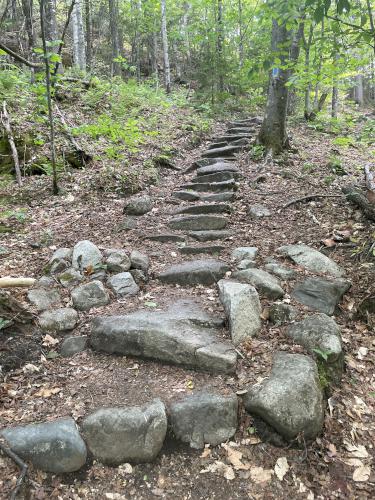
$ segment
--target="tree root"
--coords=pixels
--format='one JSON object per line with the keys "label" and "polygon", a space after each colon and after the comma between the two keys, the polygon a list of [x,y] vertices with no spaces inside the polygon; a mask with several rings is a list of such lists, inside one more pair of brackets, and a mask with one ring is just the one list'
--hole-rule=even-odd
{"label": "tree root", "polygon": [[317,194],[314,194],[292,200],[281,207],[278,212],[280,212],[285,209],[297,203],[310,201],[319,198],[341,198],[344,196],[342,195],[333,195]]}
{"label": "tree root", "polygon": [[28,469],[28,465],[15,453],[11,449],[0,442],[0,450],[6,455],[14,461],[21,471],[16,483],[16,485],[12,492],[10,496],[10,500],[16,500],[17,495],[21,488],[27,476]]}

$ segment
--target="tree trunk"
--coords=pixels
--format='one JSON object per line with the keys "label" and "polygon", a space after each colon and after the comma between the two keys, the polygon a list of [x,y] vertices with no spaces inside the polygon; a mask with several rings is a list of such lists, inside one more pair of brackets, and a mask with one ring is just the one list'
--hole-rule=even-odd
{"label": "tree trunk", "polygon": [[73,57],[74,63],[80,70],[85,71],[86,69],[86,58],[85,37],[83,25],[82,6],[82,0],[77,0],[74,7],[72,15],[73,46]]}
{"label": "tree trunk", "polygon": [[[324,31],[325,33],[324,17],[321,24],[321,45],[319,48],[318,63],[314,65],[318,67],[316,71],[317,77],[314,92],[314,99],[313,108],[315,115],[316,113],[318,108],[319,100],[319,86],[320,88],[319,82],[321,74],[323,61],[323,53]],[[316,63],[316,59],[315,62]]]}
{"label": "tree trunk", "polygon": [[[288,71],[288,80],[293,75],[295,67],[298,61],[300,52],[300,42],[304,35],[304,18],[299,23],[298,29],[294,32],[289,54],[290,67]],[[291,87],[288,93],[288,106],[287,113],[290,115],[294,114],[297,106],[297,94],[295,88]]]}
{"label": "tree trunk", "polygon": [[264,119],[259,133],[258,140],[265,148],[267,152],[271,152],[277,154],[283,150],[287,145],[286,118],[287,114],[288,94],[288,89],[286,85],[288,76],[286,68],[284,69],[286,61],[285,48],[289,41],[289,33],[286,27],[285,23],[279,24],[277,20],[273,20],[272,27],[272,51],[275,55],[279,51],[279,58],[281,62],[281,68],[273,68],[270,76],[267,101]]}
{"label": "tree trunk", "polygon": [[217,63],[218,81],[217,90],[220,92],[224,92],[224,72],[223,49],[224,41],[223,18],[223,0],[217,0]]}
{"label": "tree trunk", "polygon": [[[43,3],[45,6],[45,17],[44,21],[45,29],[45,36],[46,42],[49,42],[58,40],[57,28],[56,13],[56,0],[44,0]],[[57,47],[55,47],[54,51],[57,51]]]}
{"label": "tree trunk", "polygon": [[22,0],[22,6],[23,12],[25,19],[25,26],[28,38],[28,57],[32,59],[33,53],[33,49],[35,45],[35,35],[33,25],[33,0]]}
{"label": "tree trunk", "polygon": [[86,38],[86,62],[87,70],[89,71],[91,70],[92,58],[92,28],[91,9],[90,0],[85,0],[85,16]]}
{"label": "tree trunk", "polygon": [[[334,76],[333,81],[332,91],[331,110],[331,114],[332,118],[337,118],[338,114],[339,92],[338,85],[338,81],[336,76]],[[336,73],[337,62],[339,58],[339,54],[337,52],[334,57],[334,70]]]}
{"label": "tree trunk", "polygon": [[315,24],[311,23],[309,34],[307,41],[304,36],[305,61],[305,66],[304,71],[307,82],[304,99],[304,116],[307,121],[311,118],[311,90],[310,65],[310,53],[313,36],[314,29],[314,25]]}
{"label": "tree trunk", "polygon": [[169,60],[168,39],[167,29],[166,10],[166,0],[161,0],[161,18],[162,24],[161,29],[163,50],[164,70],[164,81],[167,94],[171,92],[171,85],[170,64]]}
{"label": "tree trunk", "polygon": [[238,15],[239,35],[239,60],[240,68],[244,67],[243,66],[244,60],[244,50],[243,29],[243,11],[242,0],[238,0]]}
{"label": "tree trunk", "polygon": [[185,50],[185,71],[186,73],[186,69],[190,67],[191,55],[190,47],[190,43],[188,29],[188,14],[190,7],[189,3],[188,2],[184,2],[183,9],[184,9],[184,13],[182,19],[182,32]]}
{"label": "tree trunk", "polygon": [[121,66],[118,60],[120,56],[120,49],[119,34],[118,23],[119,13],[118,4],[117,0],[108,0],[109,2],[110,33],[111,37],[112,51],[111,72],[111,76],[117,76],[121,75]]}
{"label": "tree trunk", "polygon": [[354,91],[355,102],[360,106],[362,107],[364,104],[364,94],[363,75],[361,74],[357,74],[355,78],[356,82],[356,85]]}

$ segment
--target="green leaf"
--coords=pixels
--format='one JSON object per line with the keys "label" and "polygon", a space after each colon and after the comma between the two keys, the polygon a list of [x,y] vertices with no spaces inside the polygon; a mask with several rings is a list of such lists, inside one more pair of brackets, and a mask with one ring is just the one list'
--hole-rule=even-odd
{"label": "green leaf", "polygon": [[45,357],[48,359],[54,359],[60,356],[59,355],[56,351],[49,351],[46,355]]}
{"label": "green leaf", "polygon": [[52,53],[49,57],[50,62],[61,62],[61,58],[58,54],[54,53]]}
{"label": "green leaf", "polygon": [[10,320],[6,320],[2,318],[0,318],[0,330],[4,329],[12,324],[12,321]]}
{"label": "green leaf", "polygon": [[313,16],[316,23],[320,23],[323,20],[325,12],[324,11],[324,5],[320,5],[315,11]]}
{"label": "green leaf", "polygon": [[7,54],[4,50],[0,49],[0,55],[7,55]]}
{"label": "green leaf", "polygon": [[147,307],[154,308],[155,308],[159,305],[155,302],[149,301],[144,303]]}
{"label": "green leaf", "polygon": [[34,48],[34,53],[39,54],[43,54],[44,52],[42,48]]}

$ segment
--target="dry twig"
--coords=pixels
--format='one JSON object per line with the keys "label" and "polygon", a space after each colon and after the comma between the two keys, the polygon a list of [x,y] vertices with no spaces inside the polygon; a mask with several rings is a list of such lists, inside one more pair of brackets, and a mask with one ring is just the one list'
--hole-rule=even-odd
{"label": "dry twig", "polygon": [[311,201],[318,198],[341,198],[344,196],[340,195],[333,195],[317,194],[313,194],[307,196],[292,200],[284,205],[279,209],[279,212],[292,205],[300,202],[304,202]]}

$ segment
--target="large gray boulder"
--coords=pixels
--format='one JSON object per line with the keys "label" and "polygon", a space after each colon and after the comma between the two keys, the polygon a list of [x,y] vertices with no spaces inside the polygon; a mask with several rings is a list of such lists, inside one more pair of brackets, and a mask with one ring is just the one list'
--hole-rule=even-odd
{"label": "large gray boulder", "polygon": [[114,249],[110,251],[106,260],[107,269],[109,272],[113,272],[118,273],[125,272],[129,270],[131,266],[131,261],[129,256],[124,250],[118,249]]}
{"label": "large gray boulder", "polygon": [[261,327],[261,307],[258,294],[255,288],[251,285],[233,282],[228,280],[220,280],[218,283],[220,299],[224,307],[226,314],[229,319],[230,331],[233,344],[238,345],[247,338],[256,335],[259,331]]}
{"label": "large gray boulder", "polygon": [[27,297],[30,303],[35,306],[38,311],[43,311],[48,309],[60,302],[61,298],[59,292],[54,289],[49,289],[42,288],[38,289],[32,289],[28,291]]}
{"label": "large gray boulder", "polygon": [[152,201],[149,195],[143,195],[141,196],[136,196],[132,198],[127,201],[123,210],[125,214],[129,215],[133,215],[137,216],[145,214],[152,210]]}
{"label": "large gray boulder", "polygon": [[109,465],[117,465],[128,462],[139,463],[153,461],[161,450],[167,430],[167,419],[164,405],[159,399],[141,407],[103,408],[96,411],[83,420],[81,428],[88,447],[96,460]]}
{"label": "large gray boulder", "polygon": [[215,446],[230,439],[235,433],[237,429],[238,419],[237,415],[238,405],[237,396],[233,394],[228,396],[206,392],[186,396],[182,401],[178,401],[171,404],[170,409],[170,422],[171,430],[178,439],[185,443],[189,443],[192,448],[203,448],[206,443]]}
{"label": "large gray boulder", "polygon": [[136,250],[133,250],[130,255],[131,265],[132,268],[141,270],[146,273],[147,273],[150,266],[150,261],[149,257],[145,254]]}
{"label": "large gray boulder", "polygon": [[312,272],[325,273],[329,274],[335,277],[341,277],[346,273],[334,261],[322,253],[306,245],[300,244],[294,245],[286,245],[278,248],[277,252],[282,255],[290,258],[297,264]]}
{"label": "large gray boulder", "polygon": [[171,229],[178,230],[198,231],[205,230],[219,230],[225,228],[228,222],[226,218],[222,216],[208,215],[186,215],[173,218],[169,221],[168,225]]}
{"label": "large gray boulder", "polygon": [[129,296],[136,295],[139,291],[139,287],[134,280],[133,276],[128,272],[124,272],[117,274],[110,277],[107,282],[110,289],[114,292],[117,297]]}
{"label": "large gray boulder", "polygon": [[234,272],[232,277],[237,280],[251,284],[257,288],[261,294],[270,299],[277,299],[283,296],[284,292],[280,285],[279,280],[265,271],[260,269],[252,268],[248,269]]}
{"label": "large gray boulder", "polygon": [[270,376],[252,387],[244,397],[244,404],[247,411],[263,420],[285,439],[289,441],[301,436],[307,440],[311,440],[321,433],[324,417],[324,409],[322,389],[320,385],[317,367],[313,359],[304,355],[279,352],[275,356]]}
{"label": "large gray boulder", "polygon": [[94,268],[100,264],[101,264],[103,256],[101,252],[98,247],[88,240],[82,240],[75,245],[73,251],[72,261],[72,265],[76,270],[82,271],[90,267]]}
{"label": "large gray boulder", "polygon": [[108,304],[110,300],[109,295],[101,281],[97,280],[92,281],[92,282],[81,285],[76,288],[72,290],[71,295],[74,307],[81,311],[86,311],[94,307],[98,307],[103,306]]}
{"label": "large gray boulder", "polygon": [[327,378],[336,383],[340,381],[343,369],[344,358],[340,328],[333,319],[325,314],[318,313],[290,326],[286,333],[291,338],[297,343],[305,347],[308,352],[316,355],[318,362],[325,367]]}
{"label": "large gray boulder", "polygon": [[78,314],[76,310],[72,308],[60,308],[44,311],[39,317],[39,324],[40,328],[44,331],[53,332],[62,332],[74,329],[78,321]]}
{"label": "large gray boulder", "polygon": [[77,471],[85,464],[87,452],[85,444],[78,431],[74,420],[70,418],[66,418],[50,422],[15,427],[3,430],[1,434],[7,442],[11,450],[22,458],[23,460],[31,462],[35,468],[45,471],[59,474]]}
{"label": "large gray boulder", "polygon": [[178,284],[186,286],[198,285],[200,284],[209,286],[224,277],[225,273],[229,271],[229,268],[226,263],[212,259],[200,260],[196,260],[174,265],[159,274],[158,278],[161,282],[173,284]]}
{"label": "large gray boulder", "polygon": [[236,368],[236,353],[230,344],[221,340],[221,328],[223,324],[223,319],[215,319],[200,309],[194,302],[186,300],[174,303],[167,311],[149,311],[141,310],[124,316],[100,317],[94,319],[92,325],[92,333],[90,342],[93,349],[109,353],[143,357],[157,360],[173,364],[182,365],[204,371],[228,373],[233,373]]}
{"label": "large gray boulder", "polygon": [[344,294],[348,291],[351,285],[349,281],[342,279],[334,279],[329,281],[321,278],[309,278],[297,284],[292,293],[292,296],[299,302],[313,309],[326,314],[332,315]]}

